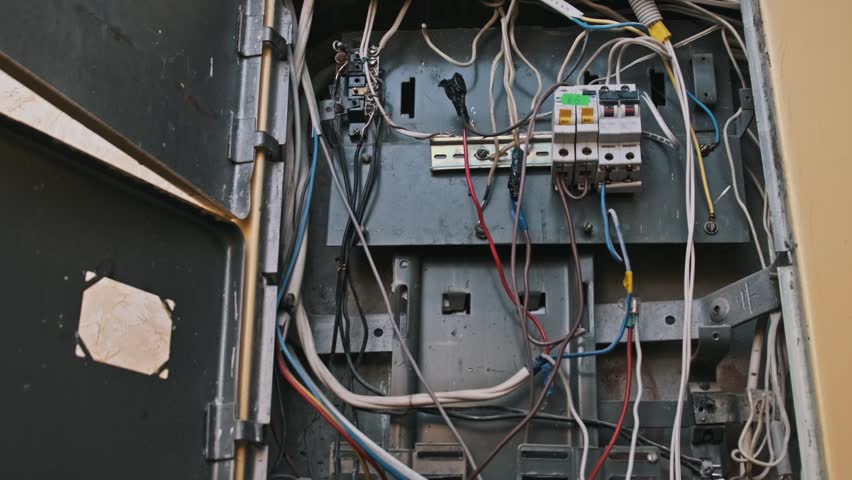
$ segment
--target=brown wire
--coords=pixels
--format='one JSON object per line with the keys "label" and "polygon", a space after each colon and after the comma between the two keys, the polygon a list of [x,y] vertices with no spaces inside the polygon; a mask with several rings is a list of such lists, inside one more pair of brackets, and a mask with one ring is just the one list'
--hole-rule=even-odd
{"label": "brown wire", "polygon": [[[583,290],[583,275],[580,260],[579,250],[577,246],[577,239],[574,233],[574,219],[568,206],[568,200],[565,195],[565,180],[560,177],[556,185],[565,215],[565,219],[568,224],[568,233],[571,243],[571,254],[574,258],[575,271],[579,293],[578,300],[580,304],[573,325],[567,334],[561,338],[548,343],[554,342],[559,344],[556,356],[556,362],[553,368],[553,373],[548,379],[538,397],[530,408],[528,413],[497,445],[473,473],[470,478],[476,478],[482,471],[519,432],[526,427],[538,412],[557,374],[562,363],[562,357],[568,344],[580,329],[585,311],[585,294]],[[525,290],[528,291],[529,259],[529,251],[524,266],[524,272]],[[518,301],[518,309],[525,314],[528,299],[526,293],[522,308]],[[526,323],[526,317],[522,316],[522,323]],[[530,238],[527,233],[526,238]]]}
{"label": "brown wire", "polygon": [[564,352],[569,342],[564,340],[559,346],[557,350],[555,363],[553,366],[553,371],[546,381],[542,389],[533,406],[526,415],[497,445],[479,465],[469,478],[477,478],[482,472],[494,459],[497,455],[521,429],[525,428],[536,415],[554,382],[562,362]]}

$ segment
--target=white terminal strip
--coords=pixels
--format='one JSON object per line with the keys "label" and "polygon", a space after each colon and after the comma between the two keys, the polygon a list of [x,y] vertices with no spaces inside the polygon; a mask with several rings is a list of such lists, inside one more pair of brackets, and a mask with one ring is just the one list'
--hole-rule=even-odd
{"label": "white terminal strip", "polygon": [[611,84],[604,85],[561,87],[555,91],[553,112],[552,175],[554,180],[563,175],[567,182],[581,188],[585,185],[598,185],[605,182],[609,192],[637,192],[641,190],[641,116],[639,94],[634,84]]}

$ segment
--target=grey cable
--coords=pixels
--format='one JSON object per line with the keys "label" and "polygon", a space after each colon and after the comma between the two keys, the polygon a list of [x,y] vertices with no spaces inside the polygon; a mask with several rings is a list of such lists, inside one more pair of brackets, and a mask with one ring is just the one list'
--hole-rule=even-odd
{"label": "grey cable", "polygon": [[[389,318],[389,322],[399,342],[403,354],[420,382],[433,401],[448,428],[463,450],[468,463],[473,470],[477,469],[472,453],[431,387],[427,383],[424,376],[408,346],[398,326],[394,320],[393,311],[389,298],[383,284],[382,279],[369,248],[368,243],[355,214],[347,202],[345,192],[333,164],[331,156],[324,138],[320,135],[320,144],[335,187],[354,226],[355,231],[361,243],[366,258],[381,293],[383,302]],[[309,101],[316,102],[315,96]]]}

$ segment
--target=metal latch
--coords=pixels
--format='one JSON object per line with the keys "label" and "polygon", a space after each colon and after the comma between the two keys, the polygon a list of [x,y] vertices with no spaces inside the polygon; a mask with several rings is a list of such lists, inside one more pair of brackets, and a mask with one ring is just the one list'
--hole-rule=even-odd
{"label": "metal latch", "polygon": [[205,410],[206,424],[204,454],[207,461],[234,459],[235,441],[244,441],[254,444],[266,444],[268,425],[244,421],[237,419],[235,402],[227,402],[213,401],[208,404]]}

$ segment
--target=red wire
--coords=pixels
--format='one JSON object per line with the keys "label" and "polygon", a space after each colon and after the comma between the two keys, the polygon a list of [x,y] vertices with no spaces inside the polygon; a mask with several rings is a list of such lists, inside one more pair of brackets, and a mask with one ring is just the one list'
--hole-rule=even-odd
{"label": "red wire", "polygon": [[355,450],[370,464],[382,480],[387,480],[383,470],[375,462],[363,449],[330,414],[317,400],[307,393],[304,386],[299,383],[288,369],[285,362],[281,351],[276,349],[278,367],[285,379],[297,393],[315,409],[352,447]]}
{"label": "red wire", "polygon": [[[476,210],[480,225],[487,239],[503,288],[513,303],[517,304],[519,300],[510,287],[506,279],[502,263],[495,244],[488,228],[485,222],[483,210],[474,188],[471,173],[469,158],[467,135],[467,129],[463,129],[462,132],[465,175],[470,195]],[[537,317],[531,312],[527,310],[526,315],[539,332],[543,342],[548,342],[547,335],[543,326]],[[549,353],[551,347],[547,346],[544,351]]]}
{"label": "red wire", "polygon": [[592,472],[588,478],[590,480],[594,480],[598,474],[612,450],[621,431],[627,414],[631,394],[632,376],[633,375],[632,354],[633,328],[628,328],[626,344],[627,350],[627,369],[625,393],[621,413],[612,437],[605,450],[598,461]]}

